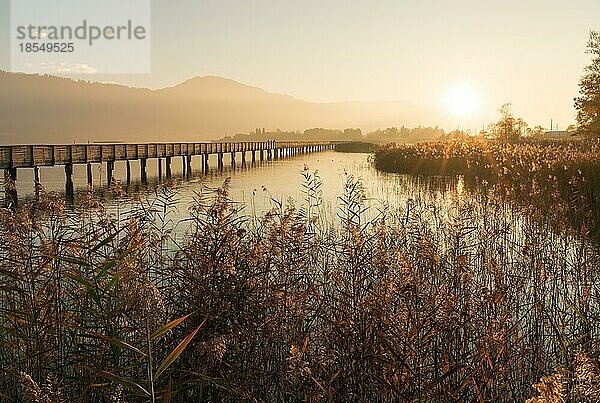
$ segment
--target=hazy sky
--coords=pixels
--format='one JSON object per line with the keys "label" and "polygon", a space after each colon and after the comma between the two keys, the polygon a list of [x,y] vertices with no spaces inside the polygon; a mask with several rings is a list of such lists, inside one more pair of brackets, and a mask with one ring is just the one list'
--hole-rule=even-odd
{"label": "hazy sky", "polygon": [[[154,0],[153,4],[152,31],[153,50],[151,75],[100,77],[96,79],[156,88],[172,85],[194,76],[217,75],[310,101],[385,100],[406,100],[422,106],[439,107],[453,88],[467,85],[475,89],[481,99],[481,108],[470,121],[457,122],[469,127],[477,127],[496,118],[496,111],[502,103],[512,102],[514,111],[533,124],[548,126],[551,117],[563,127],[574,121],[573,98],[577,95],[579,78],[588,60],[585,50],[588,32],[600,28],[600,0],[503,0],[408,1],[404,0],[354,1],[300,0],[182,0],[172,1]],[[8,70],[9,0],[0,0],[0,69]]]}

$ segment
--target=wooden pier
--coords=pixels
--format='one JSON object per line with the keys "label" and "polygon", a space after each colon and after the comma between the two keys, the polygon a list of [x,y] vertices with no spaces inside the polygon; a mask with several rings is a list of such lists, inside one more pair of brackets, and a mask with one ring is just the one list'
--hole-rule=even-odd
{"label": "wooden pier", "polygon": [[217,155],[217,169],[223,169],[223,155],[230,152],[233,166],[236,162],[235,154],[240,153],[242,165],[246,164],[248,152],[252,162],[277,159],[298,154],[334,149],[339,142],[282,142],[269,141],[265,142],[223,142],[201,143],[159,143],[137,144],[108,144],[100,143],[57,145],[18,145],[0,146],[0,169],[4,169],[5,188],[7,205],[17,206],[16,182],[18,169],[29,168],[34,170],[34,184],[37,192],[41,184],[38,167],[65,166],[65,188],[68,195],[73,193],[73,164],[87,164],[87,181],[90,186],[93,182],[91,163],[106,163],[107,184],[112,184],[115,161],[126,161],[126,181],[131,182],[131,161],[139,160],[142,184],[147,182],[146,164],[148,159],[158,159],[158,177],[163,178],[163,159],[166,179],[171,177],[171,158],[182,157],[182,167],[184,176],[189,176],[192,171],[192,157],[197,156],[202,158],[202,171],[207,172],[209,165],[209,156]]}

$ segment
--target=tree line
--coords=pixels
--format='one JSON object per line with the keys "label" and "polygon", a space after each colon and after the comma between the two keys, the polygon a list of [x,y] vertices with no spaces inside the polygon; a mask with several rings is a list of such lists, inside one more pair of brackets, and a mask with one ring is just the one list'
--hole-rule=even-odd
{"label": "tree line", "polygon": [[442,129],[438,127],[425,127],[407,128],[403,126],[401,127],[391,127],[384,129],[379,129],[365,133],[359,128],[334,129],[320,128],[313,128],[302,131],[284,131],[279,129],[272,131],[268,131],[263,128],[257,129],[250,133],[224,137],[223,141],[233,141],[237,142],[250,141],[267,141],[271,140],[282,141],[355,141],[378,143],[393,142],[410,142],[439,139],[446,137],[446,132]]}

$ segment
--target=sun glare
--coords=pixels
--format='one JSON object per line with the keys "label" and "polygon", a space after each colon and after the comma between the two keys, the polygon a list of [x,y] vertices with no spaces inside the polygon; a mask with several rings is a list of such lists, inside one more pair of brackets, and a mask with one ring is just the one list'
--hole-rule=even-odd
{"label": "sun glare", "polygon": [[446,109],[454,115],[460,117],[470,117],[478,110],[480,101],[478,92],[472,87],[467,85],[457,85],[449,90],[446,95]]}

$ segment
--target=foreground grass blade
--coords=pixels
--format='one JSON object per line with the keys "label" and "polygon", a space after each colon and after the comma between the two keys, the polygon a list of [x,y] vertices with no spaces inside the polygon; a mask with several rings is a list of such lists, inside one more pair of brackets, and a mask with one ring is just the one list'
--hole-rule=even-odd
{"label": "foreground grass blade", "polygon": [[206,321],[205,319],[201,324],[180,343],[167,357],[161,364],[158,369],[154,377],[157,380],[161,374],[178,358],[199,330],[204,324]]}
{"label": "foreground grass blade", "polygon": [[89,335],[89,337],[96,338],[107,341],[116,346],[124,349],[133,351],[143,356],[147,355],[142,351],[128,343],[109,336],[103,335],[97,334],[99,335]]}
{"label": "foreground grass blade", "polygon": [[89,367],[84,367],[87,369],[108,380],[112,381],[121,385],[126,388],[133,393],[138,396],[145,397],[150,397],[150,393],[144,388],[140,385],[134,382],[121,377],[112,372],[104,371]]}
{"label": "foreground grass blade", "polygon": [[152,340],[154,340],[162,335],[166,333],[182,322],[190,316],[192,314],[189,314],[174,320],[167,324],[163,326],[152,334],[150,338]]}

